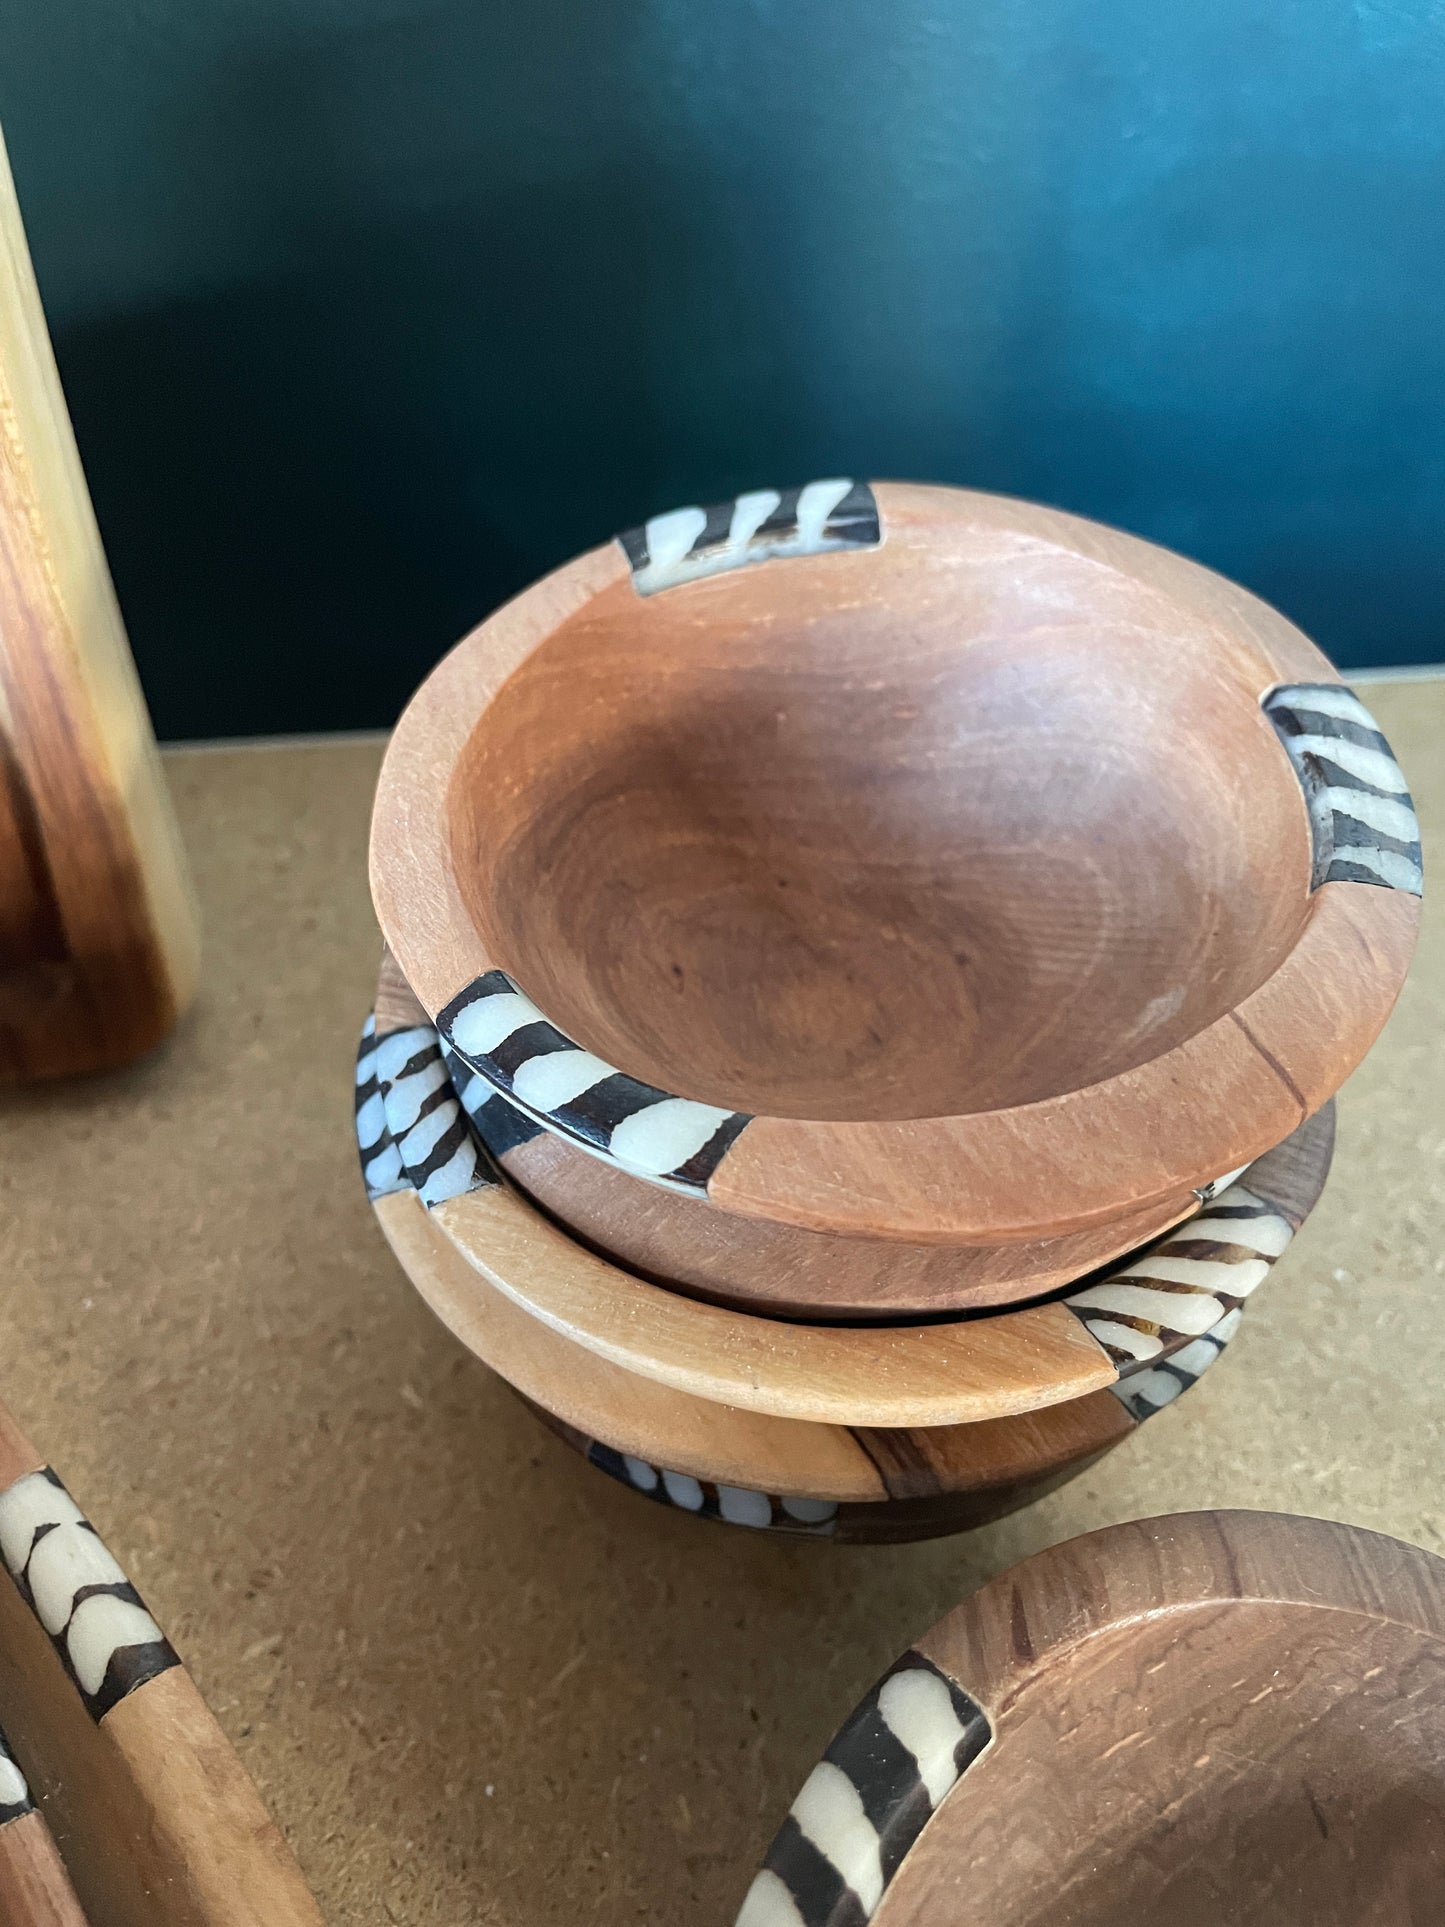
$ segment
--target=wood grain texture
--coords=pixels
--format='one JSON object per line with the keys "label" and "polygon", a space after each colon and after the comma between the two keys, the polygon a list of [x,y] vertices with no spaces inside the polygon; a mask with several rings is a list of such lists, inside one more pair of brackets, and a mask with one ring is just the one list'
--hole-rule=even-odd
{"label": "wood grain texture", "polygon": [[[1445,1564],[1418,1549],[1343,1525],[1269,1514],[1199,1513],[1111,1528],[1053,1548],[999,1576],[926,1635],[903,1662],[939,1674],[984,1729],[944,1757],[931,1742],[951,1739],[953,1727],[883,1693],[869,1727],[850,1721],[797,1801],[739,1915],[739,1927],[837,1927],[870,1919],[880,1927],[938,1927],[964,1919],[1095,1927],[1153,1917],[1194,1927],[1342,1927],[1359,1921],[1399,1927],[1439,1917],[1445,1884]],[[887,1768],[901,1729],[928,1784],[910,1810],[889,1799]],[[840,1773],[855,1798],[819,1800]]]}
{"label": "wood grain texture", "polygon": [[695,1518],[797,1538],[822,1539],[834,1544],[898,1545],[954,1535],[989,1524],[1042,1498],[1094,1464],[1119,1438],[1112,1438],[1090,1454],[1003,1478],[951,1490],[877,1502],[801,1503],[760,1488],[741,1489],[707,1474],[682,1474],[665,1460],[660,1464],[621,1455],[570,1426],[530,1400],[526,1402],[538,1419],[593,1466],[637,1495]]}
{"label": "wood grain texture", "polygon": [[0,1920],[7,1927],[87,1927],[80,1906],[44,1817],[35,1806],[22,1769],[4,1734],[0,1731]]}
{"label": "wood grain texture", "polygon": [[777,1417],[701,1399],[626,1369],[579,1345],[525,1311],[482,1276],[435,1225],[413,1191],[377,1198],[373,1207],[389,1244],[412,1285],[453,1334],[528,1400],[551,1411],[578,1431],[642,1459],[663,1460],[685,1472],[739,1485],[829,1499],[870,1500],[886,1496],[881,1472],[845,1428]]}
{"label": "wood grain texture", "polygon": [[1395,890],[1334,882],[1311,894],[1312,836],[1302,790],[1259,701],[1279,681],[1332,683],[1328,664],[1284,619],[1205,571],[1116,533],[1026,505],[954,491],[881,485],[882,547],[750,566],[639,599],[616,549],[580,558],[484,624],[425,684],[399,724],[378,791],[371,864],[377,911],[405,974],[431,1015],[498,967],[595,1061],[689,1100],[752,1116],[706,1181],[709,1201],[726,1211],[825,1232],[979,1244],[1070,1236],[1132,1211],[1184,1212],[1192,1188],[1263,1152],[1326,1100],[1378,1033],[1409,963],[1419,905]]}
{"label": "wood grain texture", "polygon": [[373,1200],[378,1221],[410,1282],[453,1333],[569,1438],[696,1479],[757,1492],[858,1505],[888,1499],[899,1504],[877,1537],[900,1538],[906,1525],[956,1531],[960,1519],[982,1523],[982,1514],[942,1502],[971,1495],[982,1506],[991,1494],[1012,1494],[1019,1505],[1084,1468],[1135,1430],[1143,1414],[1178,1395],[1222,1348],[1210,1339],[1179,1349],[1179,1363],[1136,1376],[1142,1401],[1128,1402],[1115,1387],[1038,1410],[974,1423],[909,1429],[854,1427],[775,1418],[690,1395],[610,1364],[524,1313],[482,1279],[435,1227],[414,1192],[398,1192]]}
{"label": "wood grain texture", "polygon": [[[192,1681],[174,1658],[101,1711],[89,1668],[94,1652],[76,1633],[82,1616],[100,1606],[113,1616],[131,1590],[108,1574],[102,1587],[87,1583],[110,1558],[96,1540],[83,1558],[68,1551],[60,1562],[42,1549],[64,1530],[49,1527],[31,1501],[19,1510],[9,1502],[17,1491],[43,1476],[30,1465],[0,1492],[0,1535],[12,1576],[0,1576],[0,1693],[9,1732],[37,1801],[42,1803],[82,1903],[96,1927],[320,1927],[321,1917],[273,1821]],[[107,1678],[125,1677],[130,1657],[145,1648],[121,1644],[106,1671]],[[39,1616],[41,1609],[69,1630],[52,1640]],[[144,1611],[123,1605],[128,1618],[120,1639],[145,1637],[129,1627]],[[61,1587],[75,1584],[62,1615],[53,1609]],[[13,1444],[22,1436],[7,1418],[0,1433]],[[33,1452],[11,1449],[7,1459],[34,1459]]]}
{"label": "wood grain texture", "polygon": [[0,1827],[0,1920],[7,1927],[87,1927],[86,1919],[45,1821],[38,1810],[33,1809]]}
{"label": "wood grain texture", "polygon": [[[1298,1221],[1274,1198],[1269,1156],[1258,1162],[1259,1194],[1237,1180],[1208,1202],[1196,1218],[1052,1302],[946,1323],[853,1327],[784,1324],[680,1297],[602,1259],[547,1220],[505,1181],[468,1133],[466,1114],[431,1027],[424,1023],[378,1035],[374,1016],[363,1027],[356,1074],[356,1131],[363,1176],[373,1204],[410,1193],[478,1274],[568,1341],[635,1373],[699,1397],[788,1418],[891,1427],[975,1421],[1046,1406],[1133,1371],[1156,1366],[1227,1318],[1256,1290],[1293,1237]],[[1282,1165],[1278,1187],[1303,1214],[1320,1194],[1333,1152],[1333,1105],[1301,1128]],[[1081,1360],[1059,1344],[1061,1322],[1070,1319],[1109,1365],[1109,1374],[1077,1387]]]}
{"label": "wood grain texture", "polygon": [[506,1185],[495,1185],[433,1206],[431,1216],[480,1275],[552,1330],[615,1364],[698,1397],[778,1416],[840,1424],[898,1426],[949,1424],[994,1418],[1079,1396],[1114,1381],[1117,1369],[1072,1313],[1059,1302],[948,1324],[838,1328],[794,1325],[693,1301],[628,1275],[578,1245]]}
{"label": "wood grain texture", "polygon": [[994,1719],[995,1745],[950,1795],[873,1916],[881,1927],[916,1927],[950,1918],[964,1886],[986,1919],[1094,1927],[1151,1912],[1187,1927],[1224,1923],[1399,1924],[1437,1918],[1445,1906],[1445,1565],[1420,1550],[1342,1525],[1261,1514],[1203,1514],[1116,1528],[1039,1556],[985,1589],[919,1644],[952,1679],[967,1677]]}
{"label": "wood grain texture", "polygon": [[160,1041],[192,996],[197,970],[197,925],[179,840],[65,407],[4,152],[0,146],[0,1081],[106,1068],[128,1061]]}
{"label": "wood grain texture", "polygon": [[544,1130],[502,1150],[498,1161],[517,1185],[584,1242],[644,1277],[724,1306],[792,1317],[873,1319],[977,1309],[1036,1298],[1132,1249],[1187,1215],[1177,1203],[1121,1216],[1103,1227],[1040,1242],[993,1245],[910,1245],[901,1241],[841,1236],[720,1212],[705,1201],[663,1189],[592,1156],[561,1136]]}
{"label": "wood grain texture", "polygon": [[[482,1141],[515,1184],[583,1243],[645,1278],[725,1306],[783,1316],[871,1319],[972,1309],[1036,1298],[1138,1246],[1186,1215],[1176,1209],[1123,1216],[1102,1229],[1033,1245],[974,1246],[904,1245],[901,1241],[838,1237],[717,1212],[704,1199],[649,1183],[533,1122],[453,1055],[447,1059],[452,1081]],[[378,1035],[430,1022],[388,949],[382,952],[375,1011]]]}

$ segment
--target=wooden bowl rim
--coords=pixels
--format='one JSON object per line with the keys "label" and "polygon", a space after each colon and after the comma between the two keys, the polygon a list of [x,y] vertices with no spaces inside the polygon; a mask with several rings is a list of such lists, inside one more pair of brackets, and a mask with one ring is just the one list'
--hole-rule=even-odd
{"label": "wooden bowl rim", "polygon": [[655,1287],[584,1248],[540,1213],[502,1176],[474,1134],[449,1081],[432,1026],[386,1016],[363,1027],[357,1070],[357,1132],[369,1194],[416,1188],[439,1228],[483,1280],[567,1340],[627,1371],[707,1400],[777,1417],[892,1429],[964,1423],[1033,1411],[1104,1387],[1205,1335],[1258,1287],[1322,1191],[1333,1150],[1333,1112],[1314,1122],[1319,1181],[1302,1206],[1250,1191],[1241,1176],[1164,1241],[1187,1250],[1151,1249],[1083,1283],[1070,1297],[1019,1309],[927,1324],[841,1328],[802,1325],[731,1311]]}
{"label": "wooden bowl rim", "polygon": [[[923,1496],[893,1471],[915,1448],[911,1429],[854,1427],[740,1411],[631,1372],[580,1346],[533,1318],[480,1275],[436,1226],[413,1190],[376,1196],[372,1206],[390,1247],[412,1286],[451,1333],[524,1399],[586,1439],[653,1470],[780,1500],[791,1498],[839,1504],[874,1504]],[[1213,1329],[1104,1389],[1027,1414],[943,1429],[972,1438],[985,1467],[1005,1468],[982,1476],[944,1470],[929,1482],[933,1494],[976,1493],[1042,1476],[1107,1451],[1192,1388],[1237,1336],[1245,1308],[1239,1307]]]}
{"label": "wooden bowl rim", "polygon": [[[1219,1510],[1184,1513],[1105,1527],[1037,1553],[989,1581],[918,1640],[862,1701],[824,1754],[829,1776],[844,1775],[859,1789],[876,1780],[877,1727],[891,1724],[886,1698],[927,1702],[940,1730],[959,1734],[951,1760],[936,1757],[926,1797],[908,1801],[912,1788],[894,1786],[882,1812],[869,1806],[869,1822],[888,1835],[890,1851],[881,1893],[869,1897],[888,1919],[887,1893],[942,1804],[968,1799],[968,1771],[1007,1734],[1012,1713],[1029,1682],[1047,1679],[1061,1704],[1087,1669],[1063,1662],[1096,1639],[1155,1624],[1161,1614],[1199,1609],[1227,1614],[1262,1603],[1295,1614],[1331,1613],[1392,1623],[1430,1643],[1445,1642],[1445,1561],[1419,1547],[1362,1528],[1300,1515]],[[738,1927],[786,1917],[796,1822],[780,1830],[738,1916]]]}
{"label": "wooden bowl rim", "polygon": [[[687,1132],[716,1133],[688,1183],[721,1209],[821,1230],[929,1241],[1041,1240],[1099,1224],[1127,1210],[1187,1205],[1189,1189],[1264,1153],[1322,1105],[1369,1049],[1399,993],[1418,928],[1419,898],[1398,888],[1333,878],[1317,886],[1298,941],[1277,971],[1238,1007],[1158,1057],[1096,1085],[1023,1106],[963,1116],[872,1122],[813,1121],[722,1112],[640,1086],[648,1101],[685,1107]],[[496,967],[471,923],[451,869],[444,802],[456,759],[490,697],[562,621],[629,572],[628,555],[617,541],[579,556],[520,594],[463,639],[422,684],[398,721],[379,777],[369,850],[373,897],[385,937],[431,1018],[444,1026]],[[1259,699],[1296,684],[1346,688],[1315,646],[1281,616],[1247,592],[1172,553],[1074,516],[1025,505],[1035,528],[1055,531],[1060,544],[1083,554],[1106,535],[1112,567],[1126,553],[1138,578],[1160,588],[1205,580],[1259,660]],[[1021,505],[977,492],[882,482],[873,488],[884,527],[1008,518]],[[1180,1105],[1180,1092],[1208,1091],[1207,1103]],[[625,1164],[636,1175],[666,1182],[666,1173]],[[560,1128],[555,1113],[533,1113],[550,1128]]]}

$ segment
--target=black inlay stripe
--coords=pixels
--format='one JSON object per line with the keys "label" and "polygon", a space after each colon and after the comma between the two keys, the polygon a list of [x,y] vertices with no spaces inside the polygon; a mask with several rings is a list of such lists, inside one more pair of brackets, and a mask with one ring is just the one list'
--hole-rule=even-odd
{"label": "black inlay stripe", "polygon": [[798,503],[802,490],[800,486],[781,491],[778,505],[759,526],[753,538],[755,542],[762,543],[774,540],[784,539],[796,530],[798,519]]}
{"label": "black inlay stripe", "polygon": [[622,531],[616,538],[626,554],[630,568],[635,573],[646,567],[650,559],[646,537],[645,525]]}
{"label": "black inlay stripe", "polygon": [[517,1071],[532,1059],[565,1051],[577,1052],[578,1046],[544,1018],[519,1026],[500,1042],[482,1060],[510,1087]]}
{"label": "black inlay stripe", "polygon": [[1333,812],[1333,839],[1337,851],[1352,848],[1371,848],[1394,853],[1418,863],[1421,845],[1418,839],[1406,840],[1373,828],[1364,817],[1351,815],[1336,807]]}
{"label": "black inlay stripe", "polygon": [[764,1864],[788,1889],[805,1927],[866,1927],[869,1916],[856,1892],[848,1885],[832,1862],[806,1837],[790,1814],[775,1837]]}
{"label": "black inlay stripe", "polygon": [[81,1693],[94,1719],[98,1722],[123,1699],[140,1687],[182,1663],[168,1640],[162,1638],[157,1641],[118,1648],[113,1654],[99,1688],[92,1696]]}
{"label": "black inlay stripe", "polygon": [[677,1181],[705,1188],[708,1181],[726,1153],[745,1127],[752,1121],[751,1115],[734,1113],[722,1121],[707,1143],[670,1174]]}
{"label": "black inlay stripe", "polygon": [[728,501],[708,506],[705,510],[705,521],[704,526],[688,551],[689,557],[701,557],[711,550],[724,546],[728,542],[736,501],[735,497]]}
{"label": "black inlay stripe", "polygon": [[1409,792],[1404,789],[1384,789],[1340,765],[1319,749],[1310,748],[1298,760],[1313,766],[1329,787],[1410,806]]}
{"label": "black inlay stripe", "polygon": [[[473,1078],[461,1092],[461,1101],[471,1117],[475,1129],[494,1158],[498,1158],[544,1134],[543,1126],[482,1080]],[[458,1058],[455,1062],[457,1069],[466,1069]]]}
{"label": "black inlay stripe", "polygon": [[[447,1093],[456,1111],[451,1122],[426,1157],[418,1162],[407,1164],[407,1174],[416,1190],[421,1191],[432,1176],[444,1168],[471,1137],[469,1123],[460,1107]],[[473,1154],[473,1176],[480,1181],[492,1182],[492,1176]]]}
{"label": "black inlay stripe", "polygon": [[1266,709],[1279,730],[1289,736],[1335,737],[1375,751],[1393,760],[1393,753],[1387,740],[1377,728],[1310,709],[1307,703],[1283,703]]}
{"label": "black inlay stripe", "polygon": [[616,1127],[624,1120],[666,1099],[666,1094],[621,1072],[615,1072],[556,1109],[554,1115],[605,1146]]}
{"label": "black inlay stripe", "polygon": [[870,486],[863,482],[855,482],[849,492],[832,512],[825,526],[826,533],[836,539],[859,545],[877,545],[881,540],[881,526],[875,498]]}
{"label": "black inlay stripe", "polygon": [[822,1756],[844,1772],[857,1790],[865,1813],[879,1837],[884,1880],[888,1881],[933,1811],[928,1791],[919,1775],[916,1759],[883,1721],[876,1692],[862,1704]]}
{"label": "black inlay stripe", "polygon": [[1150,1255],[1176,1257],[1186,1261],[1194,1260],[1238,1264],[1259,1260],[1269,1264],[1274,1262],[1273,1255],[1240,1244],[1209,1238],[1172,1238],[1153,1248]]}
{"label": "black inlay stripe", "polygon": [[412,1054],[392,1076],[390,1082],[393,1089],[408,1079],[425,1074],[441,1057],[434,1032],[429,1040],[419,1044]]}

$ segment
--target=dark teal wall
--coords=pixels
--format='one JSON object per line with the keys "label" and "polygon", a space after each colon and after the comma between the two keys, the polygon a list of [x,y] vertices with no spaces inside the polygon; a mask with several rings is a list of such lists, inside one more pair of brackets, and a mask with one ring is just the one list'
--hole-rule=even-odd
{"label": "dark teal wall", "polygon": [[1445,657],[1445,12],[1433,0],[419,0],[31,0],[0,24],[0,103],[74,414],[142,670],[164,735],[380,724],[449,640],[509,592],[564,556],[662,507],[828,472],[945,479],[1035,496],[1150,534],[1243,579],[1301,621],[1345,664]]}

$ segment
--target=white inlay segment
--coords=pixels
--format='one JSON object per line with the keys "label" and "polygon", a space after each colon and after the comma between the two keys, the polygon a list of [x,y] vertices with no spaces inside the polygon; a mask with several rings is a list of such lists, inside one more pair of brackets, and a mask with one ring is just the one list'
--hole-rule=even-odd
{"label": "white inlay segment", "polygon": [[736,1920],[735,1927],[808,1927],[783,1881],[769,1869],[764,1869],[755,1877]]}
{"label": "white inlay segment", "polygon": [[612,1132],[608,1146],[615,1159],[641,1175],[661,1176],[678,1169],[696,1155],[734,1114],[725,1110],[682,1098],[668,1098],[624,1118]]}
{"label": "white inlay segment", "polygon": [[883,1683],[878,1696],[879,1713],[896,1738],[916,1758],[919,1773],[935,1808],[959,1779],[954,1750],[965,1737],[965,1729],[959,1719],[945,1681],[932,1671],[909,1669],[893,1675]]}
{"label": "white inlay segment", "polygon": [[851,1779],[835,1764],[825,1760],[815,1767],[792,1805],[791,1814],[805,1836],[826,1857],[857,1896],[866,1914],[871,1915],[880,1901],[884,1887],[879,1838],[863,1807],[861,1796]]}

